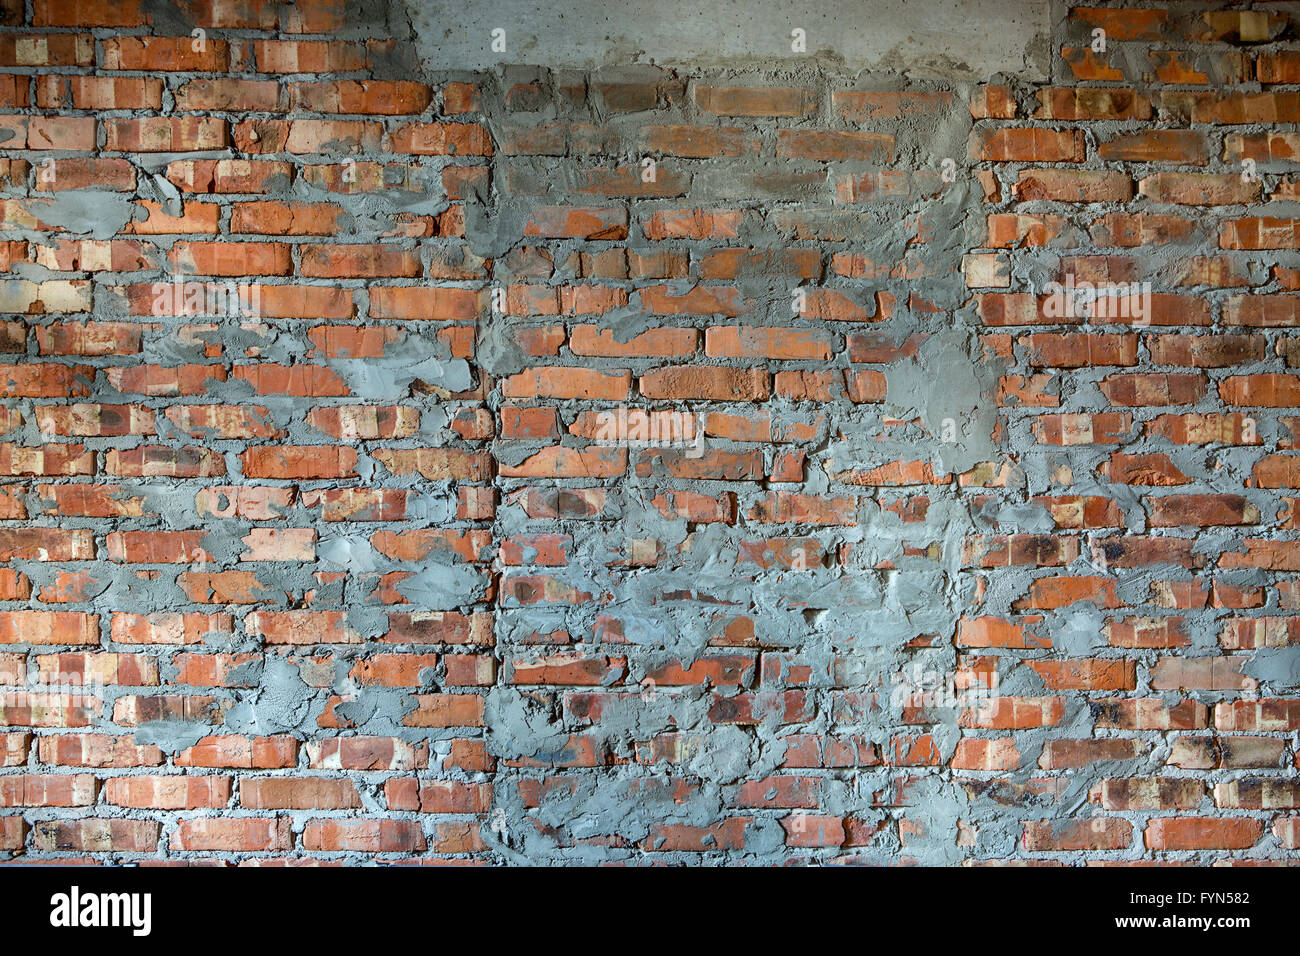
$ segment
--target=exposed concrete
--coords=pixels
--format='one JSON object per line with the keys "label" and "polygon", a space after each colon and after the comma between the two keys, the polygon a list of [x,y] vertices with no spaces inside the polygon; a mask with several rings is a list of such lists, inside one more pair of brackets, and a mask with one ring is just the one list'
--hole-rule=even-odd
{"label": "exposed concrete", "polygon": [[[706,4],[672,0],[650,0],[604,5],[576,0],[500,0],[467,6],[444,0],[407,0],[422,60],[433,69],[490,69],[502,63],[542,63],[550,67],[593,68],[631,63],[650,63],[696,69],[727,66],[799,69],[804,63],[835,64],[846,70],[876,70],[959,78],[982,78],[1005,72],[1033,80],[1046,78],[1051,4],[1018,0],[861,0],[735,0]],[[792,52],[792,29],[805,30],[806,53]],[[505,52],[492,50],[494,29],[505,30]]]}

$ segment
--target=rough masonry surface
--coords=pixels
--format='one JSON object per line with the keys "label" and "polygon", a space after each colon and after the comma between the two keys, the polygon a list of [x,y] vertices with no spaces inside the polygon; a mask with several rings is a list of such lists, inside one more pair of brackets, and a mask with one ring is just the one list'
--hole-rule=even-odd
{"label": "rough masonry surface", "polygon": [[[1049,4],[1049,34],[1005,37],[1024,71],[973,76],[956,22],[948,55],[851,66],[810,29],[806,51],[697,66],[635,62],[636,37],[619,36],[606,63],[583,70],[529,60],[529,22],[502,15],[503,51],[414,1],[0,0],[0,550],[0,858],[107,862],[790,863],[1293,862],[1300,847],[1300,491],[1300,131],[1300,8],[1288,3]],[[446,41],[496,65],[473,70],[431,65]]]}

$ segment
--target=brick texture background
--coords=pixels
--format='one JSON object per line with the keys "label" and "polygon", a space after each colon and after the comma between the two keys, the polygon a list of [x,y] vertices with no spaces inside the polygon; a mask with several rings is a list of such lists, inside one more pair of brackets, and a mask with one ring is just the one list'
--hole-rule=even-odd
{"label": "brick texture background", "polygon": [[[425,71],[399,4],[365,13],[340,1],[5,0],[0,6],[0,351],[0,856],[18,860],[438,862],[1292,862],[1300,848],[1296,737],[1300,729],[1300,374],[1300,206],[1300,12],[1287,3],[1056,7],[1047,82],[841,73],[809,56],[744,71],[506,67],[482,74]],[[1043,290],[1063,281],[1152,284],[1148,315],[1052,314]],[[208,291],[241,288],[251,308],[231,315]]]}

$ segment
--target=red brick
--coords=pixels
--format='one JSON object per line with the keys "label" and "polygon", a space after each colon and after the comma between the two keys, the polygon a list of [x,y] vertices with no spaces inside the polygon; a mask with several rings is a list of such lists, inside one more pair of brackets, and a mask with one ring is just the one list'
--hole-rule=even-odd
{"label": "red brick", "polygon": [[787,87],[738,87],[695,85],[693,93],[695,105],[701,112],[738,116],[798,116],[811,112],[815,107],[816,98],[814,92],[808,89]]}

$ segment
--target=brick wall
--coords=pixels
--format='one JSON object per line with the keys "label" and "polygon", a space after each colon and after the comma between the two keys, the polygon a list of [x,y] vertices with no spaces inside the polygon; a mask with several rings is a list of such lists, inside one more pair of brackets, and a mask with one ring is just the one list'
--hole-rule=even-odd
{"label": "brick wall", "polygon": [[544,862],[855,862],[1293,860],[1300,845],[1295,737],[1300,728],[1297,314],[1299,295],[1300,16],[1286,4],[1057,8],[1046,79],[844,73],[810,55],[733,71],[504,66],[489,74],[428,72],[403,11],[331,3],[6,1],[0,5],[0,150],[5,266],[0,315],[0,850],[8,859]]}

